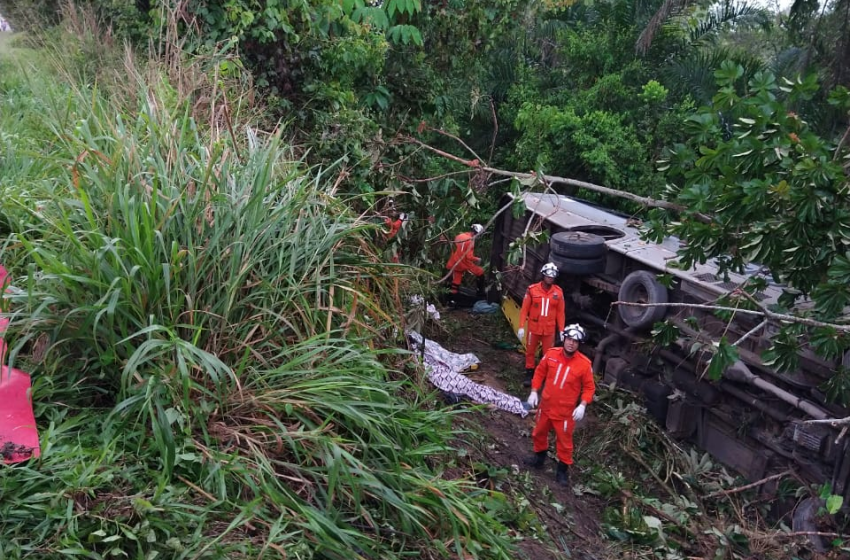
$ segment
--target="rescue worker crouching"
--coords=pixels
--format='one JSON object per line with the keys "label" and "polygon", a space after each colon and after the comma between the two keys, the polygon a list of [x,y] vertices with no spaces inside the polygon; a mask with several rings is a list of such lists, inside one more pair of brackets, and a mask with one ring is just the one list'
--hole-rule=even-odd
{"label": "rescue worker crouching", "polygon": [[[542,281],[529,286],[524,297],[519,320],[519,327],[517,334],[520,340],[526,342],[525,361],[526,378],[522,386],[529,387],[534,374],[536,349],[541,346],[543,356],[552,347],[556,331],[560,332],[564,329],[565,321],[565,303],[563,291],[554,282],[560,270],[552,263],[547,263],[541,269]],[[526,322],[528,322],[528,339],[526,340]]]}
{"label": "rescue worker crouching", "polygon": [[485,230],[480,224],[473,224],[470,232],[465,232],[457,235],[454,240],[455,248],[445,267],[452,271],[450,294],[458,294],[464,272],[469,272],[478,278],[477,289],[479,298],[483,298],[485,294],[485,284],[484,269],[477,264],[482,260],[474,255],[474,239]]}
{"label": "rescue worker crouching", "polygon": [[[590,360],[578,350],[579,344],[587,338],[584,329],[578,324],[570,324],[562,332],[563,346],[550,349],[543,357],[536,369],[532,383],[532,390],[526,402],[533,408],[539,404],[536,424],[532,432],[534,455],[525,462],[536,469],[544,465],[548,448],[549,432],[554,429],[556,436],[556,450],[558,461],[556,473],[556,482],[561,485],[569,485],[569,469],[573,462],[573,434],[576,423],[583,419],[587,405],[592,401],[595,391],[595,384]],[[542,399],[537,395],[543,385]]]}
{"label": "rescue worker crouching", "polygon": [[[384,225],[389,228],[384,234],[386,243],[390,244],[397,235],[408,218],[407,214],[403,213],[397,213],[393,211],[391,216],[385,217],[384,221]],[[392,262],[396,264],[400,262],[397,248],[392,248]]]}
{"label": "rescue worker crouching", "polygon": [[388,242],[396,236],[407,219],[407,215],[404,213],[394,214],[393,215],[385,218],[383,223],[390,229],[385,232],[385,237]]}

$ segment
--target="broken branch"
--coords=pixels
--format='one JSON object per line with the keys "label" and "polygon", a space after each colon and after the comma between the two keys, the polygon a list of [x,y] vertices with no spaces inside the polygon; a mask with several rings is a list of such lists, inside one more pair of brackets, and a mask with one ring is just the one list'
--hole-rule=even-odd
{"label": "broken branch", "polygon": [[[650,208],[661,208],[680,213],[688,211],[686,207],[667,201],[650,198],[583,181],[552,175],[545,175],[539,176],[535,173],[523,173],[504,170],[483,165],[477,155],[455,136],[440,130],[429,128],[428,129],[456,140],[468,149],[477,158],[473,160],[467,160],[431,146],[411,136],[406,137],[407,141],[414,143],[436,154],[471,168],[479,169],[492,174],[521,180],[536,179],[551,184],[562,184],[586,189],[591,191],[632,201]],[[701,213],[693,214],[694,218],[704,223],[711,223],[711,218]]]}
{"label": "broken branch", "polygon": [[774,480],[793,474],[793,471],[788,470],[781,473],[770,476],[749,484],[721,491],[714,492],[705,496],[705,499],[728,495],[745,491],[749,489],[753,488]]}
{"label": "broken branch", "polygon": [[691,308],[721,311],[726,311],[752,315],[760,316],[779,321],[803,324],[808,326],[832,328],[842,332],[850,332],[850,325],[842,324],[829,323],[792,315],[782,314],[772,312],[762,307],[758,310],[754,310],[723,306],[703,304],[679,303],[650,303],[648,304],[624,301],[616,301],[611,305],[620,305],[636,307],[662,307]]}
{"label": "broken branch", "polygon": [[745,340],[754,334],[766,325],[768,321],[766,320],[761,321],[758,325],[749,331],[731,345],[733,346],[737,346]]}
{"label": "broken branch", "polygon": [[828,424],[834,427],[841,425],[850,425],[850,416],[838,419],[830,419],[808,420],[802,422],[808,424]]}

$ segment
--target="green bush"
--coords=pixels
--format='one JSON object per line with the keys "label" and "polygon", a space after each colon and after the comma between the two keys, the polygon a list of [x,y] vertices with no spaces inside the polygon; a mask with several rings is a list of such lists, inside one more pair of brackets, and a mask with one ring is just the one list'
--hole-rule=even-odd
{"label": "green bush", "polygon": [[428,410],[416,385],[392,373],[400,353],[375,342],[393,340],[398,294],[371,241],[375,227],[355,217],[335,191],[333,179],[305,166],[277,136],[266,138],[233,122],[246,141],[215,135],[190,117],[192,106],[165,82],[141,84],[134,112],[87,88],[30,88],[38,79],[0,79],[12,102],[28,111],[23,129],[12,119],[0,118],[0,136],[27,148],[3,155],[15,165],[0,169],[9,237],[0,255],[15,280],[10,292],[12,361],[34,373],[34,397],[43,455],[25,466],[0,468],[0,554],[9,558],[85,556],[257,558],[265,552],[311,558],[395,558],[415,554],[509,559],[505,529],[487,515],[487,493],[466,479],[442,479],[439,466],[453,436],[450,413]]}

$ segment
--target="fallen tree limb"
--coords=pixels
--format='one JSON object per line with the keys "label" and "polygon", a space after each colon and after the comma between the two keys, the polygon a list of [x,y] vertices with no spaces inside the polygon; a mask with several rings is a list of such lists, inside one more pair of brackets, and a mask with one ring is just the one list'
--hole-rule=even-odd
{"label": "fallen tree limb", "polygon": [[[632,201],[649,208],[660,208],[669,210],[679,213],[686,213],[687,207],[667,201],[642,196],[579,180],[552,175],[538,175],[534,172],[526,173],[516,172],[490,167],[483,163],[471,149],[469,150],[476,158],[468,160],[431,146],[411,136],[406,136],[404,140],[418,145],[440,156],[461,164],[473,170],[480,170],[495,175],[523,180],[537,180],[550,184],[560,184],[582,188],[595,192]],[[441,130],[426,127],[427,129],[451,138],[466,146],[463,142],[453,135]],[[708,216],[698,213],[692,216],[703,223],[709,223],[713,220]]]}
{"label": "fallen tree limb", "polygon": [[833,427],[844,426],[836,441],[837,443],[845,434],[849,425],[850,427],[850,416],[838,419],[822,419],[806,420],[801,423],[808,424],[827,424]]}
{"label": "fallen tree limb", "polygon": [[793,474],[793,471],[789,470],[770,476],[749,484],[729,489],[711,493],[705,496],[705,499],[728,495],[745,491],[756,487],[771,481]]}
{"label": "fallen tree limb", "polygon": [[690,308],[732,312],[765,317],[776,321],[796,323],[816,327],[832,328],[844,332],[850,332],[850,325],[844,324],[829,323],[803,317],[772,312],[762,307],[758,310],[745,309],[741,308],[703,304],[679,303],[652,303],[648,304],[624,301],[616,301],[611,305],[620,305],[634,307],[660,307],[683,308]]}

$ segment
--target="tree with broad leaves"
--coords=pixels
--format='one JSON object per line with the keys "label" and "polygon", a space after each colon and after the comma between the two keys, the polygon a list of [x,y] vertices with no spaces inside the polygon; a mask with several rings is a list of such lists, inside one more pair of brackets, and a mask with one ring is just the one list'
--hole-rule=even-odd
{"label": "tree with broad leaves", "polygon": [[[672,234],[688,242],[680,251],[680,265],[685,268],[714,258],[722,271],[743,271],[745,265],[756,263],[785,287],[776,312],[791,313],[843,325],[850,322],[850,210],[850,194],[848,134],[830,140],[815,133],[799,111],[820,89],[816,78],[778,79],[769,72],[759,72],[743,84],[744,69],[728,61],[715,73],[719,88],[710,105],[702,108],[685,122],[690,142],[670,147],[660,165],[668,180],[665,198],[686,209],[677,216],[653,209],[646,234],[655,241]],[[764,359],[782,371],[795,369],[802,335],[821,356],[838,359],[850,349],[850,333],[827,326],[811,327],[799,323],[784,325]],[[825,388],[828,395],[845,405],[850,401],[850,379],[842,367]],[[829,101],[845,113],[850,109],[850,93],[840,86],[830,93]],[[716,354],[720,362],[734,360],[735,353],[722,342]],[[756,279],[746,289],[759,290],[765,281]],[[803,311],[796,307],[806,298],[814,304]]]}

